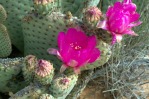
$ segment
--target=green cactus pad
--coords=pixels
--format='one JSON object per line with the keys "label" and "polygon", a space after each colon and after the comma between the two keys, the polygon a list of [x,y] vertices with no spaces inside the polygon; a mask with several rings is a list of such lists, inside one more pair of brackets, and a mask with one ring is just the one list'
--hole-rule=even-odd
{"label": "green cactus pad", "polygon": [[50,92],[52,95],[53,96],[57,99],[65,99],[66,97],[71,91],[75,85],[77,81],[78,77],[78,75],[74,74],[70,74],[72,75],[64,76],[66,75],[61,75],[54,79],[51,84],[50,89],[49,87]]}
{"label": "green cactus pad", "polygon": [[6,20],[7,16],[6,12],[2,5],[0,5],[0,23],[2,23]]}
{"label": "green cactus pad", "polygon": [[0,5],[1,3],[7,12],[7,16],[8,16],[6,21],[5,24],[6,28],[7,26],[8,32],[9,33],[12,43],[13,44],[21,51],[23,52],[24,49],[23,36],[22,30],[21,23],[23,16],[31,10],[31,6],[33,6],[33,4],[32,0],[0,0]]}
{"label": "green cactus pad", "polygon": [[47,51],[48,48],[57,48],[57,37],[58,33],[62,31],[66,32],[69,27],[71,27],[75,26],[75,20],[71,19],[67,19],[66,20],[65,15],[62,14],[57,12],[54,12],[49,15],[43,16],[45,17],[39,17],[34,15],[26,16],[31,18],[31,20],[27,22],[25,22],[23,24],[24,39],[25,47],[25,55],[29,55],[30,54],[35,55],[39,58],[50,60],[54,65],[54,68],[58,69],[61,64],[60,65],[60,61],[56,56],[52,55],[49,55]]}
{"label": "green cactus pad", "polygon": [[8,34],[7,31],[6,27],[4,25],[0,24],[0,57],[5,57],[9,55],[10,55],[10,54],[12,50],[11,46],[11,42]]}
{"label": "green cactus pad", "polygon": [[8,88],[11,86],[7,84],[10,82],[14,82],[12,80],[12,78],[16,78],[14,77],[19,74],[21,70],[23,62],[22,60],[24,60],[22,58],[8,59],[10,58],[6,59],[0,59],[0,79],[1,77],[0,82],[1,82],[0,87],[0,92],[5,92],[11,91],[13,90],[9,90],[12,88]]}

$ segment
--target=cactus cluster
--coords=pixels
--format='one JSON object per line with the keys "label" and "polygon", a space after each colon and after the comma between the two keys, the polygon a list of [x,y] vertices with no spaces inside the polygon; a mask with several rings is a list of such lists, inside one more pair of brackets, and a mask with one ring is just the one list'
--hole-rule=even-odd
{"label": "cactus cluster", "polygon": [[[60,67],[64,61],[58,60],[62,57],[57,57],[53,55],[49,55],[47,51],[48,48],[58,48],[57,41],[57,37],[59,32],[66,32],[69,28],[73,28],[78,29],[85,32],[87,36],[94,36],[97,41],[95,46],[100,52],[100,58],[93,63],[86,64],[80,68],[81,72],[87,70],[92,70],[101,66],[105,64],[109,59],[111,55],[111,43],[113,40],[113,34],[106,30],[98,27],[99,21],[103,20],[104,16],[101,11],[97,6],[101,0],[10,0],[1,0],[0,3],[4,6],[4,9],[0,4],[0,57],[4,57],[8,56],[11,52],[11,42],[16,47],[24,54],[24,58],[20,58],[10,59],[12,58],[4,59],[0,59],[0,82],[3,82],[0,85],[0,92],[10,92],[10,99],[65,99],[70,94],[74,87],[80,79],[79,77],[80,75],[73,72],[71,68],[67,69],[64,73],[60,73]],[[89,57],[86,63],[88,63],[90,58]],[[76,62],[75,61],[71,61],[72,64]],[[6,16],[6,11],[8,12]],[[89,50],[90,53],[93,52]]]}
{"label": "cactus cluster", "polygon": [[[61,62],[54,56],[47,53],[47,48],[57,48],[57,42],[56,40],[59,32],[62,31],[66,32],[68,28],[79,28],[86,32],[86,33],[90,35],[94,35],[100,33],[97,29],[99,29],[95,25],[100,18],[101,13],[99,9],[96,7],[100,0],[91,1],[87,0],[79,1],[77,0],[73,1],[63,0],[65,1],[57,0],[33,0],[32,2],[28,0],[24,1],[16,0],[16,2],[12,1],[8,1],[0,1],[7,11],[8,17],[5,24],[8,28],[10,36],[12,42],[18,49],[24,53],[26,57],[22,59],[18,62],[19,66],[15,65],[14,63],[14,67],[18,69],[14,74],[13,67],[9,69],[13,71],[13,73],[9,73],[10,76],[5,78],[6,80],[2,79],[3,83],[5,81],[6,85],[2,83],[1,87],[2,92],[12,92],[10,99],[14,99],[16,98],[20,99],[46,98],[61,99],[65,99],[74,87],[78,80],[78,74],[74,74],[69,68],[64,74],[58,74]],[[103,50],[101,50],[101,58],[94,64],[90,64],[81,69],[81,71],[95,68],[100,66],[107,62],[110,56],[110,45],[102,41],[102,36],[98,39],[99,43],[97,45],[99,49],[102,45]],[[87,12],[87,9],[92,9],[95,14],[91,12]],[[15,62],[15,60],[11,60],[13,61],[8,61],[8,64],[11,64]],[[22,85],[15,83],[20,80],[21,80]],[[11,83],[11,87],[8,90],[7,85]],[[13,79],[17,79],[10,83],[9,80]],[[4,75],[7,74],[7,72],[4,72]],[[92,27],[93,32],[90,31]],[[12,6],[11,10],[9,6]],[[1,20],[5,20],[2,17]],[[5,71],[2,68],[1,71]],[[20,8],[20,3],[22,5]],[[78,17],[73,17],[76,15]],[[83,17],[83,22],[82,20]],[[15,25],[14,23],[15,20]]]}
{"label": "cactus cluster", "polygon": [[[79,76],[73,73],[63,74],[54,74],[54,69],[51,63],[48,61],[40,59],[38,59],[34,56],[33,55],[29,55],[24,58],[5,59],[0,59],[0,74],[1,79],[0,81],[2,82],[0,86],[0,91],[3,92],[9,92],[11,97],[9,98],[12,99],[34,99],[44,97],[47,99],[47,98],[60,99],[65,99],[66,96],[70,93],[77,81],[78,77]],[[21,78],[22,76],[20,75],[23,75],[23,78]]]}

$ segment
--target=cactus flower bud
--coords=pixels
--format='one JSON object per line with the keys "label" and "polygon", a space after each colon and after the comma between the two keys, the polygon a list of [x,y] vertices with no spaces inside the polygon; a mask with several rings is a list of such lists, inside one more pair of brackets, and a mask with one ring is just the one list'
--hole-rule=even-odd
{"label": "cactus flower bud", "polygon": [[49,74],[50,74],[51,70],[52,72],[53,66],[50,62],[49,62],[45,60],[38,60],[38,64],[35,72],[36,74],[42,77],[44,77]]}
{"label": "cactus flower bud", "polygon": [[[84,13],[83,19],[82,19],[83,23],[85,23],[85,25],[87,27],[87,29],[89,29],[88,31],[92,31],[92,28],[94,30],[94,28],[96,28],[98,22],[99,21],[102,15],[102,13],[100,9],[98,9],[98,7],[90,7],[86,9]],[[88,28],[88,27],[90,27]],[[91,30],[90,30],[91,29]]]}
{"label": "cactus flower bud", "polygon": [[41,84],[45,85],[50,84],[53,78],[54,74],[54,70],[53,66],[49,61],[43,60],[38,60],[38,63],[36,67],[35,74],[35,79],[41,83]]}
{"label": "cactus flower bud", "polygon": [[54,0],[33,0],[34,4],[34,7],[37,12],[37,13],[41,14],[45,14],[49,13],[52,9],[54,5]]}
{"label": "cactus flower bud", "polygon": [[84,20],[90,23],[98,22],[100,19],[102,15],[102,13],[100,9],[97,8],[99,7],[91,7],[87,8],[84,14],[84,16],[83,20]]}

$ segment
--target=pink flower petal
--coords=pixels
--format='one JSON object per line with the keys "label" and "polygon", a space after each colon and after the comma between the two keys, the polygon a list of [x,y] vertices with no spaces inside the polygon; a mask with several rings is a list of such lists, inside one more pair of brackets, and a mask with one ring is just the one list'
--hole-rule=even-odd
{"label": "pink flower petal", "polygon": [[140,14],[136,13],[134,14],[132,14],[130,18],[130,22],[134,22],[138,20],[140,18]]}
{"label": "pink flower petal", "polygon": [[123,3],[128,3],[126,4],[132,3],[132,0],[123,0]]}
{"label": "pink flower petal", "polygon": [[138,22],[130,23],[128,26],[128,28],[131,28],[139,25],[143,22],[139,21]]}
{"label": "pink flower petal", "polygon": [[131,3],[130,4],[124,3],[123,4],[123,8],[124,12],[128,13],[126,12],[128,12],[133,14],[136,10],[136,8],[137,8],[135,4]]}
{"label": "pink flower petal", "polygon": [[50,48],[46,51],[50,54],[57,55],[58,50],[53,48]]}
{"label": "pink flower petal", "polygon": [[123,34],[128,34],[134,36],[138,36],[138,34],[137,34],[132,30],[128,30]]}
{"label": "pink flower petal", "polygon": [[91,63],[97,60],[100,56],[100,52],[98,48],[95,48],[92,53],[90,57],[89,63]]}
{"label": "pink flower petal", "polygon": [[68,64],[67,65],[71,67],[76,67],[78,64],[79,63],[75,60],[70,60]]}
{"label": "pink flower petal", "polygon": [[81,43],[85,41],[83,40],[87,40],[87,36],[85,35],[86,34],[81,31],[77,30],[73,28],[69,28],[66,35],[66,41],[70,43],[74,42],[78,41],[76,42],[81,42]]}
{"label": "pink flower petal", "polygon": [[96,41],[97,43],[96,38],[95,36],[91,36],[89,37],[88,38],[88,42],[87,47],[88,51],[90,48],[91,50],[96,47]]}
{"label": "pink flower petal", "polygon": [[100,20],[97,24],[97,27],[100,28],[105,29],[106,31],[107,27],[107,23],[106,25],[107,21],[105,20],[101,21]]}
{"label": "pink flower petal", "polygon": [[65,38],[65,33],[64,32],[60,32],[57,39],[58,47],[61,49],[63,45],[63,43],[66,43],[64,42]]}

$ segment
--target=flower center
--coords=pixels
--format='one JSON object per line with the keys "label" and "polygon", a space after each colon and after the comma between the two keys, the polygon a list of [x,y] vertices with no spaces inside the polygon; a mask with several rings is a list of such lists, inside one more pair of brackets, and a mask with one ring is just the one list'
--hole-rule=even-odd
{"label": "flower center", "polygon": [[70,46],[76,50],[79,50],[83,48],[76,42],[74,43],[70,43]]}

